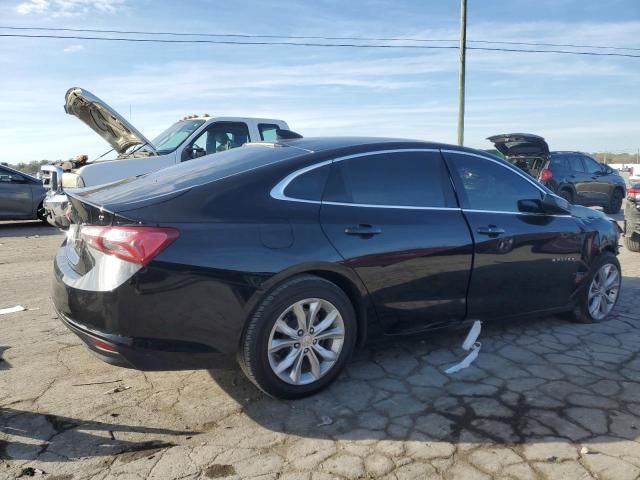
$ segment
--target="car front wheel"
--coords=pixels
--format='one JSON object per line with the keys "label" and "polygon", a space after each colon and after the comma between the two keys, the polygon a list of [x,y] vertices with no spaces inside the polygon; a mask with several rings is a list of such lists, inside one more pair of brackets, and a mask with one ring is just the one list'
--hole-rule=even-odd
{"label": "car front wheel", "polygon": [[602,209],[608,214],[615,214],[619,212],[621,208],[624,195],[620,190],[615,190],[612,194],[608,204]]}
{"label": "car front wheel", "polygon": [[240,365],[250,380],[266,393],[277,398],[298,398],[313,394],[329,385],[340,373],[354,348],[356,337],[356,319],[353,307],[349,299],[341,289],[329,281],[310,275],[303,275],[289,280],[278,287],[264,299],[248,322],[238,356]]}
{"label": "car front wheel", "polygon": [[615,255],[606,251],[596,259],[593,264],[588,278],[588,282],[581,292],[578,298],[578,303],[574,311],[574,316],[577,321],[584,323],[599,323],[605,321],[615,306],[619,296],[621,284],[621,271],[619,262]]}

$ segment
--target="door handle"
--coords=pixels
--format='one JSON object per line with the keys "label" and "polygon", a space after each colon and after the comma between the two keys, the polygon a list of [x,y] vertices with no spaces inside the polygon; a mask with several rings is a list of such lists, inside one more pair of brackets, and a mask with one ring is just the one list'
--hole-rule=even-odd
{"label": "door handle", "polygon": [[505,230],[496,226],[497,225],[487,225],[489,226],[481,227],[477,228],[477,233],[484,235],[490,236],[491,237],[495,237],[505,233]]}
{"label": "door handle", "polygon": [[381,229],[368,224],[360,224],[356,226],[346,227],[345,230],[345,234],[349,235],[353,235],[367,237],[383,233]]}

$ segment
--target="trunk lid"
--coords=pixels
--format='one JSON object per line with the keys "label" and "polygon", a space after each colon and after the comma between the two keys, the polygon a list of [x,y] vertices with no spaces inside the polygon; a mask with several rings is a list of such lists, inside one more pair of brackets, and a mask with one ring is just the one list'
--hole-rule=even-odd
{"label": "trunk lid", "polygon": [[124,118],[102,100],[88,91],[78,87],[73,87],[66,92],[65,99],[65,112],[78,118],[98,134],[120,155],[124,154],[130,147],[145,145],[146,149],[157,155],[154,145]]}
{"label": "trunk lid", "polygon": [[545,157],[549,155],[549,148],[547,143],[543,137],[537,135],[524,133],[513,133],[511,134],[501,134],[488,137],[488,140],[494,144],[496,149],[506,157],[515,157],[519,156],[532,157]]}

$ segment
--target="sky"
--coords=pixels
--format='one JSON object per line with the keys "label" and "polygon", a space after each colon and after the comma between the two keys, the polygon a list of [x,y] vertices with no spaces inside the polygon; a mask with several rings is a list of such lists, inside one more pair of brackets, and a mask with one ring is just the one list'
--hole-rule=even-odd
{"label": "sky", "polygon": [[[252,116],[285,119],[292,129],[306,136],[337,135],[393,136],[455,143],[457,121],[458,51],[454,49],[360,49],[312,47],[191,44],[141,44],[68,39],[1,38],[0,46],[0,161],[13,163],[44,159],[67,159],[84,152],[93,158],[109,149],[107,143],[76,118],[63,113],[64,94],[69,87],[80,86],[98,96],[130,120],[135,127],[151,139],[184,115],[206,112],[213,116]],[[486,137],[499,133],[526,131],[544,136],[553,150],[636,152],[640,145],[640,58],[601,57],[472,50],[467,51],[466,118],[465,145],[483,149],[492,148]],[[154,0],[3,0],[0,4],[0,26],[57,27],[238,34],[456,39],[459,35],[459,0],[233,0],[187,0],[179,2]],[[640,0],[468,0],[468,39],[621,46],[640,49]]]}

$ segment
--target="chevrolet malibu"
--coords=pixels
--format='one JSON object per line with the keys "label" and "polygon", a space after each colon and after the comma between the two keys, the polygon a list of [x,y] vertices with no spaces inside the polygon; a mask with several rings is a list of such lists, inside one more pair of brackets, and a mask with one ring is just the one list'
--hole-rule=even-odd
{"label": "chevrolet malibu", "polygon": [[621,273],[617,257],[619,228],[601,212],[569,204],[513,165],[486,153],[461,147],[407,140],[360,138],[316,138],[253,144],[217,154],[215,163],[204,157],[154,173],[104,186],[70,192],[72,226],[55,259],[53,297],[60,318],[99,357],[112,364],[146,370],[217,367],[222,360],[234,355],[247,376],[266,393],[281,398],[303,397],[324,388],[338,376],[354,349],[371,336],[409,334],[447,326],[464,326],[477,319],[491,321],[569,312],[580,322],[603,322],[614,308],[620,291]]}

